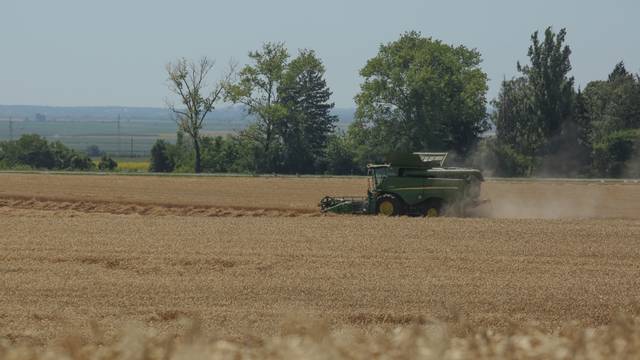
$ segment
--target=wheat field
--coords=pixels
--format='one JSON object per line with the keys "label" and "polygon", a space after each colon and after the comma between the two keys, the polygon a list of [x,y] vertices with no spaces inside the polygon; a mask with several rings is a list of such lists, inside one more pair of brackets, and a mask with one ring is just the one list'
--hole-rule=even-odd
{"label": "wheat field", "polygon": [[557,182],[486,182],[483,194],[493,202],[470,218],[382,218],[371,216],[319,216],[316,202],[325,194],[356,195],[365,191],[367,181],[357,178],[195,178],[0,174],[0,358],[145,359],[236,358],[577,358],[635,358],[640,350],[640,185]]}

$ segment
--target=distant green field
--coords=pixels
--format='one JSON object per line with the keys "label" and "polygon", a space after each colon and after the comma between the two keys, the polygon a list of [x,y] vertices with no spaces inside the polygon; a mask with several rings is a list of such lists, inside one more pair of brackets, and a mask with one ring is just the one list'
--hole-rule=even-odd
{"label": "distant green field", "polygon": [[[160,138],[171,142],[175,141],[177,127],[175,123],[167,121],[121,121],[119,129],[117,121],[48,121],[42,122],[21,120],[9,122],[8,119],[0,119],[0,140],[16,139],[22,135],[33,133],[38,134],[52,141],[58,140],[70,147],[83,152],[89,146],[96,145],[102,150],[114,156],[123,157],[148,157],[150,149],[155,141]],[[234,127],[238,124],[207,123],[203,131],[209,135],[220,135],[237,131]]]}

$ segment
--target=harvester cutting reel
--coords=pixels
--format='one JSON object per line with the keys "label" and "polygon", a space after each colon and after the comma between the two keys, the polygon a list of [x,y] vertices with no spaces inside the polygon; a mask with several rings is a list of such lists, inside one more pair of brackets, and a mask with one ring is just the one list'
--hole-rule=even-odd
{"label": "harvester cutting reel", "polygon": [[368,213],[368,202],[366,198],[349,196],[343,197],[336,197],[326,196],[319,202],[320,210],[324,213],[329,212],[347,214],[364,214]]}

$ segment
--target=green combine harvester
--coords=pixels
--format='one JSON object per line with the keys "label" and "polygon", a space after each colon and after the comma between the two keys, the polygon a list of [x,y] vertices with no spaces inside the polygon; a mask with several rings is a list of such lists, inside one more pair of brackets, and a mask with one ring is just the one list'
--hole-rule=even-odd
{"label": "green combine harvester", "polygon": [[402,215],[434,217],[445,215],[464,216],[467,210],[478,206],[488,201],[480,199],[481,182],[484,180],[480,170],[454,167],[444,167],[444,163],[447,157],[447,153],[431,153],[417,152],[407,155],[396,155],[389,158],[387,163],[367,166],[368,170],[369,184],[366,197],[324,197],[319,204],[322,212],[345,214],[376,214],[386,216],[398,216]]}

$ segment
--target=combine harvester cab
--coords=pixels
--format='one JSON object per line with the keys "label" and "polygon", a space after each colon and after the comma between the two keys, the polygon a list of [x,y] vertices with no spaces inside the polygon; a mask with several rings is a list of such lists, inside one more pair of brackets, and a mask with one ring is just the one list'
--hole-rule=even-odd
{"label": "combine harvester cab", "polygon": [[425,153],[418,152],[407,155],[397,155],[389,157],[387,163],[368,165],[369,184],[367,193],[367,197],[326,197],[321,200],[320,205],[321,211],[342,214],[376,214],[388,216],[397,216],[402,215],[436,217],[444,215],[464,216],[467,210],[487,202],[479,199],[481,183],[484,180],[480,170],[454,167],[443,167],[448,153]]}

